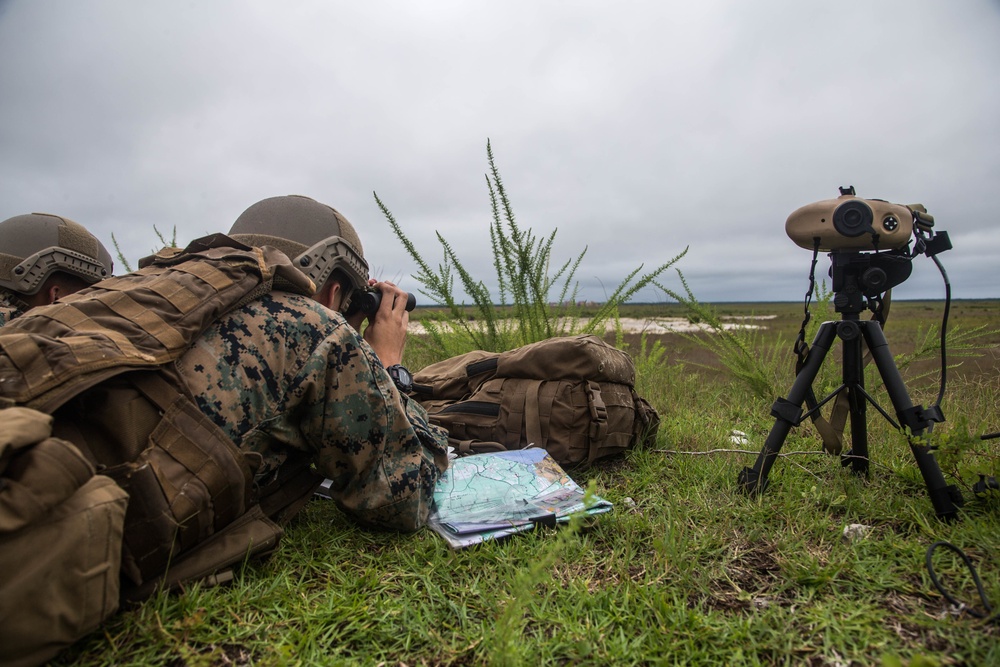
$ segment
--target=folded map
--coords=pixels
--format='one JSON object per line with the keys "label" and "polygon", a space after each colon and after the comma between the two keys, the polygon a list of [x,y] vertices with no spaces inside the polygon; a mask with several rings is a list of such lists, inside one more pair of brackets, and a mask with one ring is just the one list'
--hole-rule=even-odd
{"label": "folded map", "polygon": [[568,521],[573,514],[582,512],[591,515],[609,512],[613,507],[609,501],[586,493],[542,448],[527,449],[475,455],[451,459],[449,468],[439,480],[434,493],[435,507],[429,523],[430,527],[444,538],[452,548],[459,548],[531,529],[537,524],[552,525]]}

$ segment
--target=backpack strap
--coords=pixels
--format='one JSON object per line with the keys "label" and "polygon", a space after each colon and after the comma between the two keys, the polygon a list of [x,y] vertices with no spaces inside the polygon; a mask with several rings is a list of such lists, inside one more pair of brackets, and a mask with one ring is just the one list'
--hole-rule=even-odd
{"label": "backpack strap", "polygon": [[505,449],[512,450],[521,448],[521,438],[522,426],[525,422],[525,414],[527,394],[526,383],[522,382],[505,382],[503,388],[503,402],[509,410],[504,427],[504,435],[503,444]]}
{"label": "backpack strap", "polygon": [[465,456],[475,454],[501,452],[509,450],[502,444],[497,442],[471,439],[462,440],[450,437],[448,439],[448,445],[452,447],[458,456]]}
{"label": "backpack strap", "polygon": [[541,447],[543,443],[542,426],[542,421],[540,416],[539,393],[542,382],[530,382],[525,393],[524,416],[524,421],[526,440],[526,444]]}
{"label": "backpack strap", "polygon": [[659,416],[655,409],[650,405],[648,401],[640,396],[632,388],[631,393],[636,416],[633,425],[633,442],[638,445],[654,446],[660,422]]}
{"label": "backpack strap", "polygon": [[599,449],[594,443],[602,443],[607,435],[608,421],[608,411],[602,396],[600,386],[597,382],[587,381],[587,388],[588,402],[591,414],[590,435],[591,448],[588,457],[588,465],[593,464]]}

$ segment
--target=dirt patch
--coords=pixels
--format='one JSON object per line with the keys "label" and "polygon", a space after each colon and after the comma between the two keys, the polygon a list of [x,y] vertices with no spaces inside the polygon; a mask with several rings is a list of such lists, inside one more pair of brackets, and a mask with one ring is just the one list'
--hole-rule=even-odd
{"label": "dirt patch", "polygon": [[[692,323],[687,318],[664,317],[640,318],[631,318],[625,317],[618,320],[609,320],[605,328],[605,332],[614,332],[618,323],[626,334],[664,335],[674,333],[697,333],[702,332],[711,333],[712,329],[704,323]],[[762,324],[751,323],[775,318],[777,316],[749,316],[747,317],[723,317],[723,328],[728,330],[735,329],[757,329],[764,328]],[[427,334],[426,329],[420,321],[413,321],[408,324],[408,332],[416,335]],[[589,320],[582,317],[578,322],[581,327],[586,325]],[[469,324],[476,326],[475,322]]]}
{"label": "dirt patch", "polygon": [[732,547],[732,559],[724,566],[725,575],[712,581],[710,593],[690,596],[687,603],[690,608],[707,609],[729,613],[745,613],[763,610],[773,605],[788,606],[793,603],[791,599],[784,596],[778,586],[782,580],[780,565],[771,546],[764,543],[752,544],[737,544]]}
{"label": "dirt patch", "polygon": [[761,544],[752,546],[736,553],[732,561],[727,565],[726,570],[729,579],[743,590],[751,593],[767,591],[779,578],[780,566],[770,546]]}
{"label": "dirt patch", "polygon": [[[253,657],[251,651],[245,647],[235,644],[210,644],[200,648],[189,648],[190,652],[197,656],[196,663],[216,666],[237,667],[248,667],[253,664]],[[192,655],[187,658],[179,658],[171,663],[171,667],[185,667],[190,664]]]}

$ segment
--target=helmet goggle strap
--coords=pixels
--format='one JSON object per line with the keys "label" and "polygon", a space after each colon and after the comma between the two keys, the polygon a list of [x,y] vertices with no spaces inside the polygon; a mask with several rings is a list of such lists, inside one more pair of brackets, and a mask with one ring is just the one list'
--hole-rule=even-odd
{"label": "helmet goggle strap", "polygon": [[345,293],[341,309],[346,309],[354,290],[364,289],[368,283],[369,267],[364,258],[348,243],[343,238],[334,236],[325,239],[314,245],[295,258],[294,264],[313,281],[317,290],[322,289],[335,269],[340,269],[351,281],[350,289]]}
{"label": "helmet goggle strap", "polygon": [[12,269],[11,281],[15,289],[24,294],[31,295],[37,293],[48,276],[55,271],[62,271],[79,277],[91,283],[96,283],[108,277],[108,269],[84,254],[61,247],[51,247],[42,250],[28,257]]}

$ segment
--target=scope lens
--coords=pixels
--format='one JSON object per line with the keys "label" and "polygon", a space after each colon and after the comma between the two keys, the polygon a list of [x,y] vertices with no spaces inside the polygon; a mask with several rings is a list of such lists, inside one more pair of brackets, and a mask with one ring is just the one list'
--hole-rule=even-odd
{"label": "scope lens", "polygon": [[856,237],[866,233],[875,233],[871,226],[873,219],[872,209],[865,203],[856,199],[842,204],[834,211],[833,220],[835,229],[841,234],[848,237]]}

